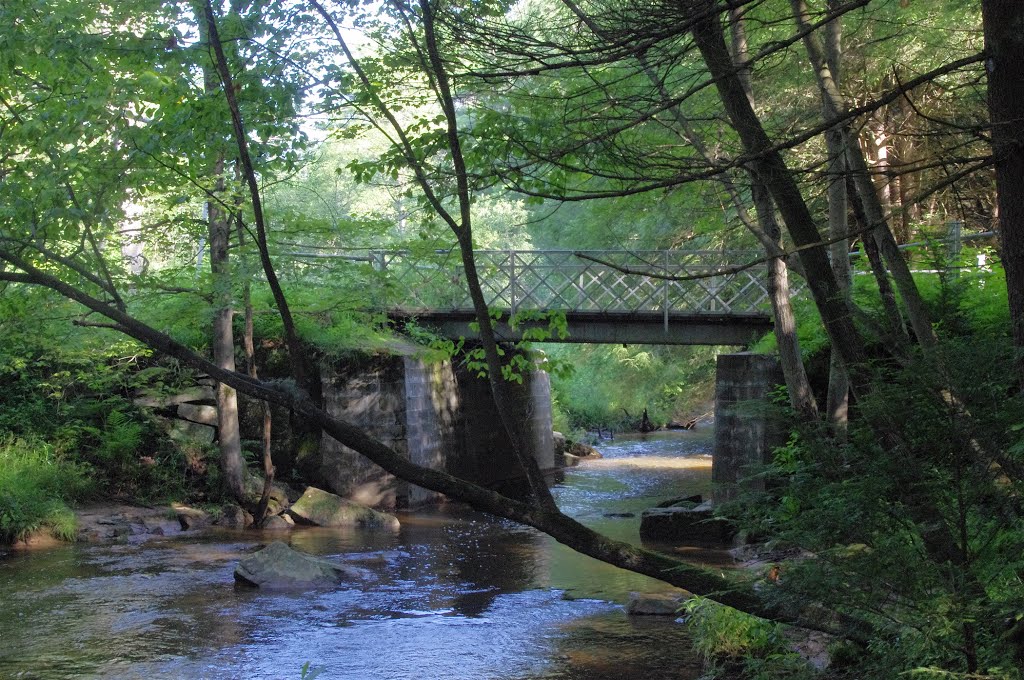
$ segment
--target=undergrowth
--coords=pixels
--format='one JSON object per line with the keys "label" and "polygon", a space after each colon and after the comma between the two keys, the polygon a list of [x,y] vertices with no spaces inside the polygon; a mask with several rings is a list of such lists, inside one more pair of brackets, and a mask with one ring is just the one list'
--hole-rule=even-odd
{"label": "undergrowth", "polygon": [[716,678],[724,674],[733,677],[736,672],[741,673],[743,678],[751,680],[768,680],[778,678],[801,680],[813,677],[813,672],[809,665],[794,652],[790,650],[781,625],[719,604],[707,598],[693,596],[682,606],[687,625],[693,637],[694,650],[704,659],[706,670],[704,679]]}
{"label": "undergrowth", "polygon": [[52,446],[35,439],[20,439],[7,435],[0,439],[0,542],[11,542],[25,538],[29,534],[41,529],[47,529],[56,537],[67,540],[74,538],[76,528],[74,515],[66,504],[86,497],[94,488],[90,468],[83,464],[65,460],[55,452]]}

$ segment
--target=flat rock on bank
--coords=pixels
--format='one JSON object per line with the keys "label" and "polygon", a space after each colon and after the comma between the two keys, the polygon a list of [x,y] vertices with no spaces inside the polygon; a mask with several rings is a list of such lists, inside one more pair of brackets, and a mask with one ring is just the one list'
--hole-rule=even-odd
{"label": "flat rock on bank", "polygon": [[652,508],[644,511],[641,516],[640,535],[643,540],[669,542],[685,545],[708,547],[723,547],[729,545],[734,533],[734,527],[728,522],[715,516],[713,508],[709,501],[695,506],[690,505]]}
{"label": "flat rock on bank", "polygon": [[265,589],[288,589],[333,586],[343,581],[362,577],[364,573],[353,568],[331,563],[294,550],[280,541],[275,541],[263,549],[240,561],[235,570],[234,577],[237,582],[243,585]]}
{"label": "flat rock on bank", "polygon": [[76,540],[80,542],[98,542],[122,540],[140,540],[146,537],[173,535],[179,533],[186,527],[176,516],[176,510],[170,507],[141,507],[119,504],[87,506],[76,510],[77,532]]}
{"label": "flat rock on bank", "polygon": [[400,521],[393,515],[377,511],[359,504],[345,500],[333,494],[310,486],[298,500],[293,504],[287,513],[298,522],[328,527],[350,526],[374,530],[396,531],[400,530]]}

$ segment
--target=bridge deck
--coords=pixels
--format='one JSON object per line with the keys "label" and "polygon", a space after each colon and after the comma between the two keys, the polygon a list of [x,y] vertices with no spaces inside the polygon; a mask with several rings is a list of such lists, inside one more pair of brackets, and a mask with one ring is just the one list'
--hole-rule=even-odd
{"label": "bridge deck", "polygon": [[[667,316],[658,312],[602,312],[568,311],[565,315],[569,332],[566,338],[550,337],[547,342],[606,344],[722,345],[746,345],[772,329],[772,322],[769,315],[756,313],[723,315],[672,313]],[[478,333],[473,324],[475,317],[472,311],[395,310],[388,313],[390,319],[399,322],[410,321],[449,338],[478,338]],[[523,329],[547,327],[543,321],[525,321],[512,328],[509,323],[509,314],[505,312],[495,324],[495,332],[500,341],[518,341],[523,339]]]}

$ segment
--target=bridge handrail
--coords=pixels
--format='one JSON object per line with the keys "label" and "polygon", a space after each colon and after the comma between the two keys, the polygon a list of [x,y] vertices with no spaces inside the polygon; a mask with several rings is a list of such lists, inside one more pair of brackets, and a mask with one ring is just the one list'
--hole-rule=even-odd
{"label": "bridge handrail", "polygon": [[[673,313],[713,315],[767,313],[768,303],[765,279],[766,266],[761,263],[740,272],[715,273],[760,257],[758,251],[683,250],[564,250],[487,249],[475,251],[477,267],[488,306],[519,312],[525,310],[556,310],[570,312],[659,312],[667,317]],[[472,308],[457,250],[438,250],[424,253],[407,250],[368,249],[347,251],[334,257],[355,263],[368,263],[383,279],[381,306],[392,309],[430,309],[438,311],[464,311]],[[671,276],[713,275],[684,281],[647,276],[629,270],[634,268]],[[323,258],[332,256],[322,252],[296,253],[295,257]]]}
{"label": "bridge handrail", "polygon": [[[744,266],[763,257],[759,250],[621,250],[605,249],[571,250],[486,249],[475,251],[477,268],[488,306],[518,312],[522,310],[619,313],[661,313],[667,320],[671,314],[744,315],[770,313],[766,263]],[[335,248],[328,246],[298,246],[310,251],[288,253],[299,259],[338,259],[356,264],[368,264],[377,273],[381,286],[376,296],[382,309],[424,310],[462,312],[472,309],[457,248],[427,251],[403,249]],[[951,227],[950,237],[912,246],[949,242],[949,257],[958,256],[963,241],[990,236],[991,233],[966,235]],[[790,277],[791,292],[798,295],[804,282]],[[682,280],[645,275],[639,271],[663,275],[694,278]]]}

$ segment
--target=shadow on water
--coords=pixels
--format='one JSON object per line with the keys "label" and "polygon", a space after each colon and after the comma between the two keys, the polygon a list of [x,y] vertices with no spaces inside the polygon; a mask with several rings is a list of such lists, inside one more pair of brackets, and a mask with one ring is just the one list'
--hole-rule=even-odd
{"label": "shadow on water", "polygon": [[[305,661],[324,670],[320,678],[479,678],[548,679],[697,678],[700,673],[682,627],[667,620],[629,619],[620,608],[631,590],[665,591],[665,584],[582,557],[533,530],[456,507],[406,515],[399,535],[383,535],[333,529],[305,529],[286,534],[222,533],[128,545],[70,545],[43,552],[7,554],[0,561],[0,678],[299,678]],[[619,440],[601,448],[606,458],[571,469],[554,493],[562,507],[588,525],[624,540],[637,541],[640,511],[667,497],[708,491],[710,467],[708,435],[676,434]],[[234,588],[232,572],[238,559],[268,541],[284,539],[302,551],[361,566],[374,574],[370,580],[345,584],[335,590],[298,593],[270,593]]]}

